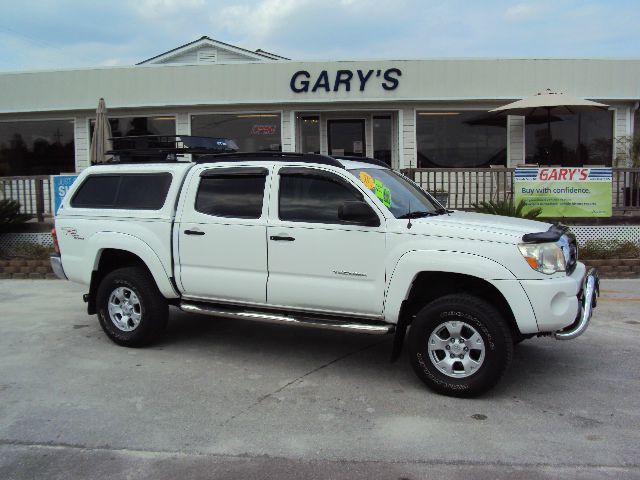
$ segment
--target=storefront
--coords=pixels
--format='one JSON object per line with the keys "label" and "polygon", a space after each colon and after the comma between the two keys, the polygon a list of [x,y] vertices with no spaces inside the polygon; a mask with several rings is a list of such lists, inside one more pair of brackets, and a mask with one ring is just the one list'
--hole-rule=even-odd
{"label": "storefront", "polygon": [[[638,105],[640,98],[640,60],[455,59],[304,62],[293,61],[262,51],[250,52],[206,37],[131,67],[0,74],[0,176],[39,175],[83,170],[89,164],[89,149],[98,98],[105,97],[114,136],[149,134],[191,134],[232,138],[245,151],[281,150],[341,155],[375,156],[395,168],[477,168],[547,163],[571,166],[590,165],[614,165],[623,160],[624,141],[640,128]],[[551,117],[552,140],[550,144],[546,119],[491,116],[487,110],[548,88],[611,105],[608,111]],[[551,157],[542,157],[542,149],[551,144]]]}

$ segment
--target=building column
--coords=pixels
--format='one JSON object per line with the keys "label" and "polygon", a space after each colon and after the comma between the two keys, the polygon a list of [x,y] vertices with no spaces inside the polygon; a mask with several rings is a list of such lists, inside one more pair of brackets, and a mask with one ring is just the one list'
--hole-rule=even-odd
{"label": "building column", "polygon": [[79,115],[74,118],[74,137],[75,159],[75,168],[76,172],[80,172],[89,166],[90,158],[90,149],[89,126],[89,117],[85,115]]}
{"label": "building column", "polygon": [[176,135],[191,135],[190,113],[176,113]]}
{"label": "building column", "polygon": [[525,118],[521,116],[508,115],[507,118],[507,167],[515,167],[519,164],[525,163]]}
{"label": "building column", "polygon": [[413,168],[417,167],[416,150],[416,122],[414,108],[404,108],[398,111],[399,133],[399,140],[398,144],[399,148],[399,163],[398,167],[401,169],[406,168]]}

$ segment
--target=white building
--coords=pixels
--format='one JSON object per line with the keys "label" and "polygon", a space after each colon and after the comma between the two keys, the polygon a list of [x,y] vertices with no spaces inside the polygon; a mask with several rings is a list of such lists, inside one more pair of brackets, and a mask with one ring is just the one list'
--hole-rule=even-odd
{"label": "white building", "polygon": [[281,150],[375,156],[389,162],[394,167],[480,167],[540,162],[543,148],[548,145],[546,119],[533,119],[525,125],[523,117],[509,117],[503,121],[486,116],[487,110],[548,88],[611,105],[610,111],[552,118],[552,162],[568,165],[597,164],[611,165],[639,121],[640,60],[610,59],[476,59],[293,61],[262,50],[251,51],[205,37],[132,66],[0,74],[0,176],[51,174],[84,169],[88,165],[91,124],[100,96],[106,100],[115,136],[150,133],[208,135],[235,139],[243,150]]}

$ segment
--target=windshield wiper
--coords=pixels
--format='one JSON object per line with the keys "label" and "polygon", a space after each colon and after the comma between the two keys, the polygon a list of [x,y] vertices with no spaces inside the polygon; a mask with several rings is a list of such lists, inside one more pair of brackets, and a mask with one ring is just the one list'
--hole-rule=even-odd
{"label": "windshield wiper", "polygon": [[435,210],[435,213],[439,215],[446,214],[454,213],[452,212],[454,211],[444,208],[439,208]]}
{"label": "windshield wiper", "polygon": [[401,219],[407,219],[420,218],[430,216],[434,216],[438,215],[437,213],[426,211],[411,211],[396,218]]}

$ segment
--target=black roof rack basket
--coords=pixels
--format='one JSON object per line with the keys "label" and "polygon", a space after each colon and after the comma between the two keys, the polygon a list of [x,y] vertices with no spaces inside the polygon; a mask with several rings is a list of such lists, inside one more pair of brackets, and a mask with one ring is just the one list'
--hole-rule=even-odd
{"label": "black roof rack basket", "polygon": [[199,155],[235,152],[239,149],[235,142],[229,139],[186,135],[142,135],[110,138],[114,148],[106,153],[114,156],[114,160],[108,163],[140,163],[185,161],[178,155],[193,155],[195,160]]}

